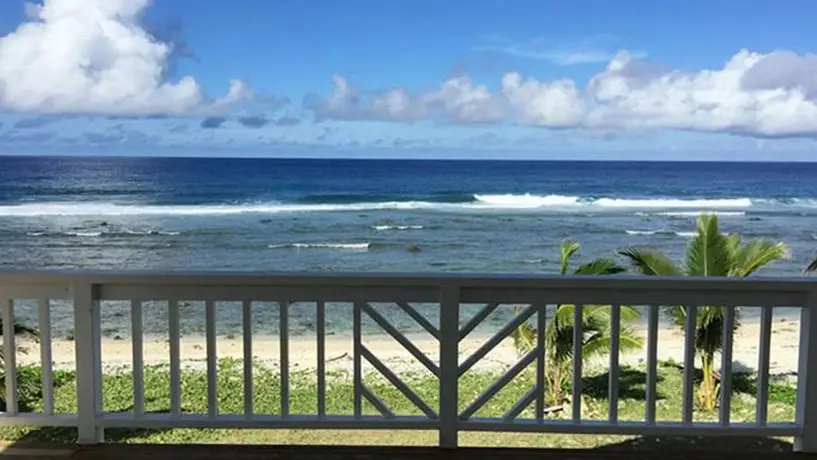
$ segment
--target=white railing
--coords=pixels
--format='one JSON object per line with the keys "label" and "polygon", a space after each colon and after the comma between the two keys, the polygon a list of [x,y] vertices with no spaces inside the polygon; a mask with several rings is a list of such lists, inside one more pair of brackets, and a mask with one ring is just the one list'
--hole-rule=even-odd
{"label": "white railing", "polygon": [[[460,431],[489,431],[640,435],[744,435],[796,437],[796,450],[817,452],[817,315],[817,283],[808,280],[760,279],[679,279],[636,277],[539,277],[527,276],[235,274],[223,273],[178,274],[40,273],[0,275],[0,304],[2,308],[6,411],[0,415],[0,425],[61,426],[78,427],[80,443],[102,442],[104,428],[180,428],[417,429],[438,431],[440,447],[455,447]],[[571,410],[567,419],[553,419],[545,413],[544,339],[475,400],[459,405],[459,379],[526,320],[535,325],[541,338],[547,319],[546,306],[565,303],[576,304],[576,316],[581,315],[581,305],[612,305],[613,349],[618,349],[620,305],[646,306],[646,408],[642,421],[619,421],[619,352],[610,353],[608,419],[587,421],[582,414],[582,353],[574,353]],[[694,420],[693,366],[683,366],[683,408],[678,423],[656,420],[658,360],[659,307],[669,305],[727,305],[721,372],[720,412],[717,422],[699,423]],[[177,307],[180,301],[204,301],[208,411],[203,414],[184,414],[181,405],[180,308],[168,308],[170,391],[169,413],[145,412],[143,302],[160,300]],[[101,301],[129,301],[132,325],[133,410],[128,413],[106,413],[102,411]],[[775,307],[800,307],[801,318],[796,419],[790,423],[768,422],[772,312]],[[749,424],[730,421],[734,315],[736,307],[760,307],[756,420]],[[252,302],[275,302],[279,307],[280,412],[272,415],[253,411],[253,359]],[[315,325],[317,412],[311,415],[289,413],[290,327],[290,304],[313,302],[317,313]],[[326,304],[347,301],[352,307],[353,412],[349,415],[327,414]],[[220,414],[216,392],[217,372],[216,302],[238,301],[242,320],[244,414]],[[28,414],[18,410],[16,339],[12,332],[17,301],[38,301],[38,329],[43,332],[39,361],[42,365],[43,411]],[[77,413],[55,414],[51,338],[52,300],[73,303],[77,396]],[[439,405],[426,402],[366,345],[361,323],[365,317],[374,321],[439,380]],[[483,418],[474,415],[527,365],[534,364],[535,384],[502,418]],[[440,344],[438,359],[431,359],[379,312],[379,303],[395,304]],[[396,387],[424,415],[412,416],[397,415],[366,386],[362,369],[366,362]],[[461,342],[501,305],[524,306],[517,315],[469,356],[462,356]],[[419,303],[439,305],[439,322],[436,326],[413,306]],[[460,318],[461,305],[484,305],[469,321]],[[693,328],[687,328],[684,347],[687,359],[694,353]],[[364,400],[371,404],[381,415],[364,415]],[[688,325],[695,324],[694,307],[689,307]],[[532,405],[532,418],[520,417]],[[574,338],[581,338],[581,327],[576,327]]]}

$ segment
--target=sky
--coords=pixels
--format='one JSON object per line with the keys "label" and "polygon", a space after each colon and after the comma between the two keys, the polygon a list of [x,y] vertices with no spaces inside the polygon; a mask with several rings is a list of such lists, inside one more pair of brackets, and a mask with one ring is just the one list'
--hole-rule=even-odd
{"label": "sky", "polygon": [[37,2],[2,0],[0,4],[0,153],[199,156],[683,160],[817,160],[817,31],[812,22],[817,6],[812,0],[689,0],[682,2],[646,0],[445,0],[44,0]]}

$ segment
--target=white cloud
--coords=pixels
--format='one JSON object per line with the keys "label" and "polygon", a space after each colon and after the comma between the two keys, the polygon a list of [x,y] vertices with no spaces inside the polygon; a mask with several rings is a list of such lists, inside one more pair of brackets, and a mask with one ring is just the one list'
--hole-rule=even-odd
{"label": "white cloud", "polygon": [[430,118],[440,117],[454,122],[477,123],[496,121],[504,117],[505,112],[500,98],[493,94],[483,85],[476,85],[468,77],[453,77],[445,81],[438,89],[414,94],[404,88],[396,88],[365,93],[352,87],[345,78],[336,74],[333,78],[333,92],[326,98],[318,100],[307,98],[305,105],[313,110],[318,118],[328,118],[344,120],[374,120],[410,122]]}
{"label": "white cloud", "polygon": [[[558,43],[542,38],[535,38],[519,41],[512,41],[502,37],[493,37],[488,45],[475,48],[480,51],[489,51],[502,53],[513,56],[530,59],[547,61],[559,66],[572,66],[576,65],[606,63],[615,57],[618,47],[619,38],[615,36],[606,34],[588,36],[581,40]],[[643,57],[646,53],[639,51],[630,51],[634,56]]]}
{"label": "white cloud", "polygon": [[624,50],[613,57],[604,70],[596,74],[582,87],[571,79],[543,80],[524,78],[514,71],[503,76],[499,90],[494,92],[464,76],[446,80],[438,90],[414,95],[404,89],[393,89],[366,97],[361,92],[352,90],[344,78],[336,77],[335,92],[317,105],[324,110],[317,112],[326,117],[404,121],[433,118],[457,122],[508,122],[552,128],[627,129],[672,129],[707,132],[724,132],[763,137],[817,136],[817,55],[800,55],[787,51],[762,54],[742,50],[733,56],[720,68],[689,72],[670,69],[657,63],[640,60]]}
{"label": "white cloud", "polygon": [[181,115],[214,113],[249,97],[251,93],[244,82],[232,81],[227,95],[214,101],[208,100],[202,89],[192,77],[186,76],[175,82],[162,81],[168,64],[173,45],[159,42],[143,29],[139,21],[151,0],[45,0],[42,6],[26,4],[26,12],[30,19],[8,35],[0,38],[0,109],[20,112],[66,114],[147,115]]}

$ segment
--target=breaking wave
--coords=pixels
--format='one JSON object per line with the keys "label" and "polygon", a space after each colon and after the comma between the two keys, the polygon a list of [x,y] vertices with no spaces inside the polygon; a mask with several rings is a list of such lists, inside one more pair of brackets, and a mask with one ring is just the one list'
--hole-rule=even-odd
{"label": "breaking wave", "polygon": [[349,250],[368,250],[372,244],[369,243],[293,243],[291,244],[269,245],[269,249],[326,249]]}
{"label": "breaking wave", "polygon": [[623,211],[645,211],[666,216],[692,216],[706,211],[726,216],[742,216],[748,210],[817,209],[817,199],[760,199],[740,198],[718,199],[640,198],[587,197],[558,195],[508,194],[500,195],[477,194],[457,196],[458,202],[448,196],[438,201],[406,200],[312,203],[270,203],[190,205],[134,205],[99,202],[57,203],[30,203],[0,206],[0,217],[75,216],[141,216],[159,215],[182,216],[257,214],[383,210],[523,210],[568,211],[585,210],[614,212]]}

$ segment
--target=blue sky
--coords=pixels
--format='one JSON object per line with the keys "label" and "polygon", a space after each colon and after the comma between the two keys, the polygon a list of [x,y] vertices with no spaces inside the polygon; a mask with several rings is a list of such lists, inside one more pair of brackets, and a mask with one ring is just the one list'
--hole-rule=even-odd
{"label": "blue sky", "polygon": [[0,1],[0,153],[64,154],[480,158],[812,160],[817,132],[817,33],[810,22],[814,2],[787,0],[774,2],[716,1],[655,2],[651,1],[432,0],[319,0],[49,0],[33,2]]}

